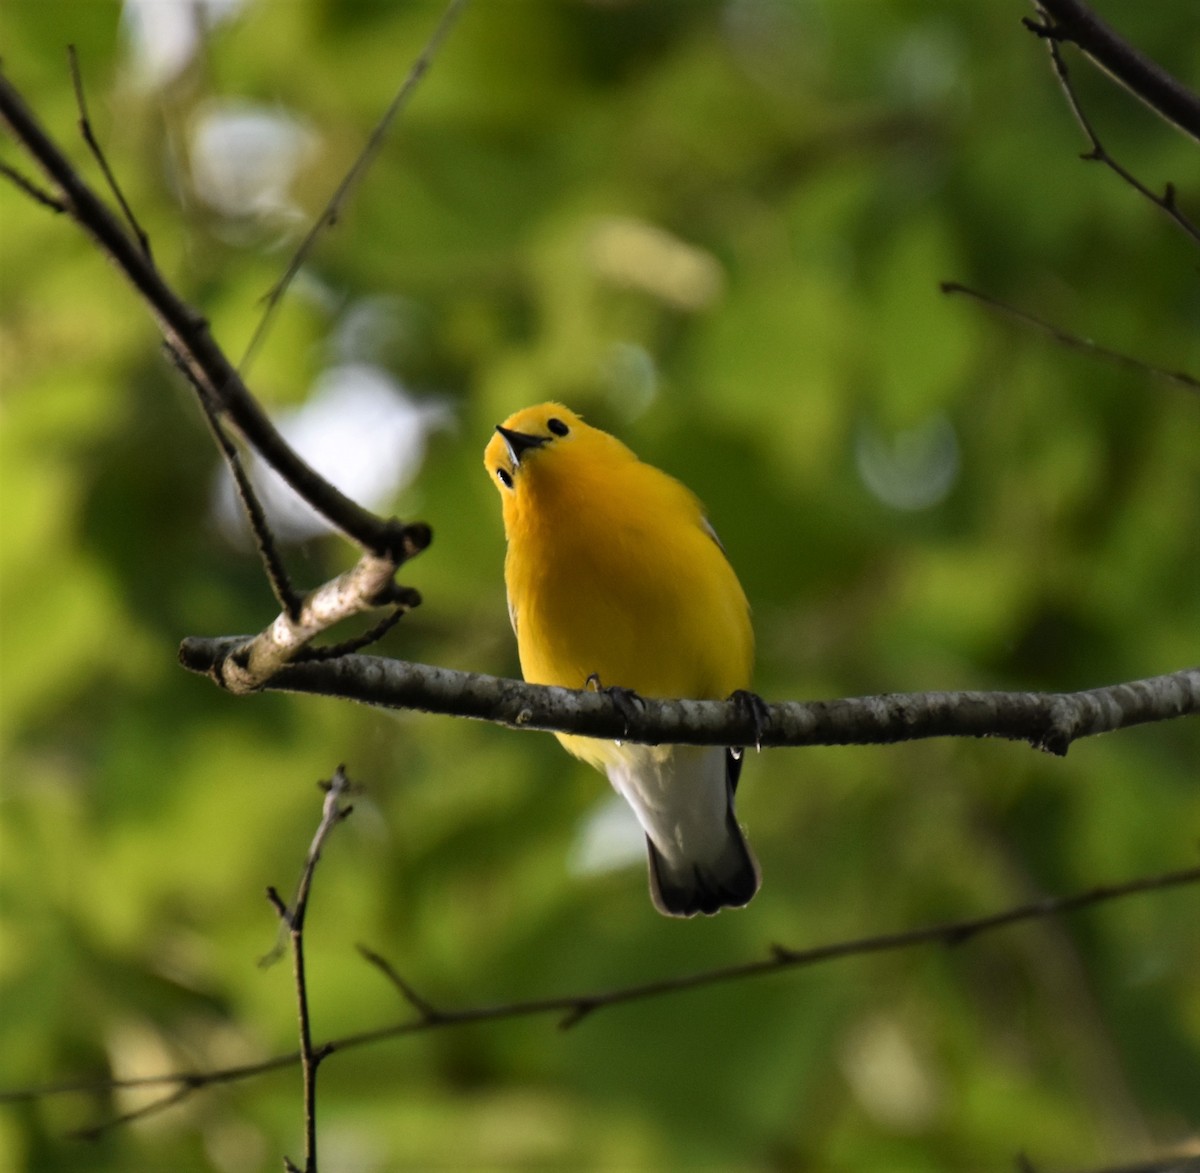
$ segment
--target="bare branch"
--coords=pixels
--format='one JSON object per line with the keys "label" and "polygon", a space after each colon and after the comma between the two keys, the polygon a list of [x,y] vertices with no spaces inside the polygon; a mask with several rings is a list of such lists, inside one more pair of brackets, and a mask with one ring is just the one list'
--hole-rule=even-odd
{"label": "bare branch", "polygon": [[425,74],[467,0],[450,0],[429,40],[413,64],[403,82],[369,137],[362,151],[345,175],[291,258],[284,273],[264,298],[265,308],[238,366],[244,373],[260,344],[287,289],[312,251],[321,233],[326,229],[334,226],[349,195],[376,157],[392,123],[407,104],[418,84]]}
{"label": "bare branch", "polygon": [[185,1080],[178,1086],[161,1096],[141,1106],[89,1127],[74,1130],[67,1135],[73,1139],[92,1141],[96,1140],[106,1133],[133,1122],[162,1112],[187,1098],[202,1085],[196,1085]]}
{"label": "bare branch", "polygon": [[64,213],[68,211],[67,206],[16,170],[5,163],[0,162],[0,175],[4,176],[27,195],[40,204],[57,213]]}
{"label": "bare branch", "polygon": [[[853,957],[932,945],[959,947],[982,935],[1019,923],[1060,915],[1131,896],[1200,883],[1200,865],[1099,887],[1069,895],[1037,899],[990,915],[804,948],[774,947],[766,958],[603,991],[520,1001],[455,1010],[439,1010],[413,992],[386,961],[365,950],[367,956],[403,994],[417,1012],[416,1019],[350,1035],[326,1043],[316,1050],[322,1056],[436,1029],[546,1015],[560,1016],[560,1026],[570,1027],[592,1013],[625,1004]],[[258,1063],[211,1071],[191,1071],[91,1083],[80,1082],[0,1093],[0,1103],[29,1101],[60,1095],[139,1087],[166,1086],[189,1092],[214,1084],[226,1084],[295,1065],[302,1060],[298,1051]],[[157,1103],[164,1107],[183,1097],[174,1092]]]}
{"label": "bare branch", "polygon": [[344,641],[336,645],[318,648],[307,647],[296,656],[297,661],[308,661],[337,658],[357,652],[379,641],[409,610],[411,606],[397,605],[394,609],[361,635]]}
{"label": "bare branch", "polygon": [[[1190,1144],[1185,1141],[1182,1147],[1171,1146],[1159,1155],[1142,1160],[1079,1171],[1079,1173],[1200,1173],[1200,1144],[1194,1140]],[[1043,1173],[1023,1155],[1019,1159],[1019,1173]]]}
{"label": "bare branch", "polygon": [[[353,808],[342,804],[342,799],[350,793],[352,787],[343,767],[339,766],[328,784],[321,819],[309,849],[293,905],[290,909],[283,903],[274,888],[268,889],[268,897],[287,930],[291,941],[298,1010],[300,1041],[300,1060],[303,1074],[305,1137],[305,1161],[302,1173],[317,1173],[316,1084],[319,1065],[330,1052],[328,1047],[313,1048],[304,949],[304,927],[315,870],[325,843],[332,830],[350,814]],[[285,1166],[295,1168],[286,1157]]]}
{"label": "bare branch", "polygon": [[241,459],[240,453],[224,427],[218,405],[214,404],[202,385],[196,381],[186,361],[168,344],[166,348],[177,368],[192,385],[214,440],[225,461],[234,484],[237,496],[251,530],[260,559],[276,600],[291,619],[298,619],[303,601],[293,587],[282,557],[269,526],[264,509]]}
{"label": "bare branch", "polygon": [[1164,212],[1186,233],[1195,241],[1200,243],[1200,228],[1178,208],[1175,185],[1167,183],[1162,196],[1156,194],[1108,153],[1084,110],[1076,92],[1060,48],[1060,40],[1065,39],[1057,25],[1036,23],[1027,19],[1025,23],[1029,29],[1045,39],[1054,71],[1075,119],[1089,141],[1090,149],[1080,157],[1084,160],[1098,162],[1107,167],[1142,196]]}
{"label": "bare branch", "polygon": [[1044,27],[1030,26],[1038,34],[1052,40],[1072,42],[1094,62],[1160,116],[1194,139],[1200,142],[1200,96],[1179,82],[1156,63],[1131,45],[1106,23],[1082,0],[1035,0],[1036,7],[1052,19],[1052,23]]}
{"label": "bare branch", "polygon": [[0,118],[49,180],[54,197],[120,269],[152,311],[167,342],[188,369],[190,377],[265,460],[312,507],[365,550],[381,557],[393,556],[397,566],[403,562],[408,541],[404,526],[395,519],[382,520],[356,503],[314,471],[283,439],[210,333],[207,322],[173,291],[123,226],[54,143],[8,79],[0,71]]}
{"label": "bare branch", "polygon": [[356,947],[366,961],[381,971],[384,975],[396,988],[404,999],[418,1014],[425,1021],[435,1021],[444,1017],[443,1012],[416,991],[410,983],[381,955],[361,944]]}
{"label": "bare branch", "polygon": [[[348,656],[333,660],[288,665],[261,688],[339,697],[373,705],[479,719],[516,729],[563,732],[650,744],[745,745],[777,746],[883,744],[945,736],[996,737],[1024,741],[1059,756],[1078,738],[1200,712],[1200,668],[1074,693],[991,692],[971,691],[911,693],[764,705],[760,712],[751,712],[743,702],[642,698],[637,706],[621,706],[606,692],[570,690],[372,656]],[[226,659],[246,642],[244,636],[228,639],[186,638],[179,651],[182,665],[226,685]]]}
{"label": "bare branch", "polygon": [[1200,379],[1186,372],[1166,369],[1100,345],[1091,340],[1072,334],[1033,314],[957,282],[945,281],[940,284],[941,292],[948,295],[962,294],[986,306],[1045,333],[1064,346],[1087,354],[1120,367],[1200,393]]}
{"label": "bare branch", "polygon": [[314,873],[328,836],[336,825],[346,819],[353,810],[353,806],[341,806],[341,800],[353,793],[354,787],[345,772],[344,766],[339,765],[332,778],[321,786],[327,791],[323,804],[322,818],[310,846],[287,925],[291,931],[299,933],[303,931]]}
{"label": "bare branch", "polygon": [[101,147],[92,130],[76,48],[73,44],[68,46],[68,58],[79,117],[79,129],[86,144],[101,169],[110,191],[116,200],[147,261],[153,266],[153,260],[149,238],[142,228],[125,197]]}
{"label": "bare branch", "polygon": [[[242,641],[220,664],[214,676],[223,687],[240,694],[259,690],[288,664],[296,661],[312,639],[351,616],[383,606],[393,606],[400,614],[420,604],[420,594],[411,588],[397,586],[393,581],[396,566],[391,558],[379,558],[367,553],[352,569],[304,596],[293,614],[285,610],[259,635]],[[312,663],[327,662],[313,656]],[[407,527],[416,535],[417,527]]]}

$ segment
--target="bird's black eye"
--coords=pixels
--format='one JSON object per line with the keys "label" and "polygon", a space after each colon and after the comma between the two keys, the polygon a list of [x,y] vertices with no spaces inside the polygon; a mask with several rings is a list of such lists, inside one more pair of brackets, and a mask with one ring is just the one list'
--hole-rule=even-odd
{"label": "bird's black eye", "polygon": [[560,437],[568,434],[570,428],[563,421],[553,416],[547,422],[547,426],[550,432]]}
{"label": "bird's black eye", "polygon": [[497,477],[501,483],[507,488],[511,489],[513,485],[513,480],[511,475],[503,468],[498,468],[496,472]]}

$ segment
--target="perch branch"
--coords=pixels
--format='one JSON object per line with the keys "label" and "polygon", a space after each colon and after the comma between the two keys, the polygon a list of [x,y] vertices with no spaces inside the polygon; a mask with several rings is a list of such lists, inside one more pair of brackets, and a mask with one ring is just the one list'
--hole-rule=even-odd
{"label": "perch branch", "polygon": [[[1077,738],[1200,712],[1200,666],[1141,680],[1072,693],[991,692],[971,691],[890,694],[823,701],[775,703],[754,712],[736,702],[641,698],[637,706],[620,705],[606,692],[570,690],[372,656],[346,656],[337,659],[291,664],[261,686],[270,690],[320,694],[385,707],[480,719],[513,728],[574,733],[594,737],[654,744],[797,746],[814,745],[882,744],[942,736],[991,736],[1023,741],[1061,756]],[[224,683],[230,653],[245,645],[245,639],[186,639],[180,648],[182,665]]]}

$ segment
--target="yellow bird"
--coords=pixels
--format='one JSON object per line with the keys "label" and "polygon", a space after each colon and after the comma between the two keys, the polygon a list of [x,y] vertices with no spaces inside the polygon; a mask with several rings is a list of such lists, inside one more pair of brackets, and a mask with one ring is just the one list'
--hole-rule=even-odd
{"label": "yellow bird", "polygon": [[[485,451],[485,467],[501,494],[508,547],[505,568],[509,610],[526,681],[583,690],[590,685],[629,690],[648,697],[723,698],[749,687],[755,644],[746,597],[697,498],[677,480],[638,459],[628,447],[560,404],[549,403],[520,410],[498,426]],[[741,750],[718,747],[644,746],[556,733],[567,751],[602,770],[634,811],[647,837],[651,898],[661,913],[685,917],[748,903],[759,887],[759,871],[735,817],[733,801],[741,766]]]}

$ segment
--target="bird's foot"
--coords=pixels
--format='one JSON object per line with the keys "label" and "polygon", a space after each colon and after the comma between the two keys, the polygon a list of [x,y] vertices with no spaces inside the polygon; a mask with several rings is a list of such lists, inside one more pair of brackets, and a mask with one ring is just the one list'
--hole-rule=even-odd
{"label": "bird's foot", "polygon": [[601,692],[610,697],[624,724],[623,735],[628,736],[631,721],[636,720],[643,706],[642,698],[633,690],[619,686],[603,686],[598,673],[591,673],[584,684],[591,691]]}
{"label": "bird's foot", "polygon": [[762,697],[749,690],[737,689],[728,698],[750,722],[754,733],[754,743],[756,750],[761,750],[762,738],[770,723],[770,712],[769,707]]}

